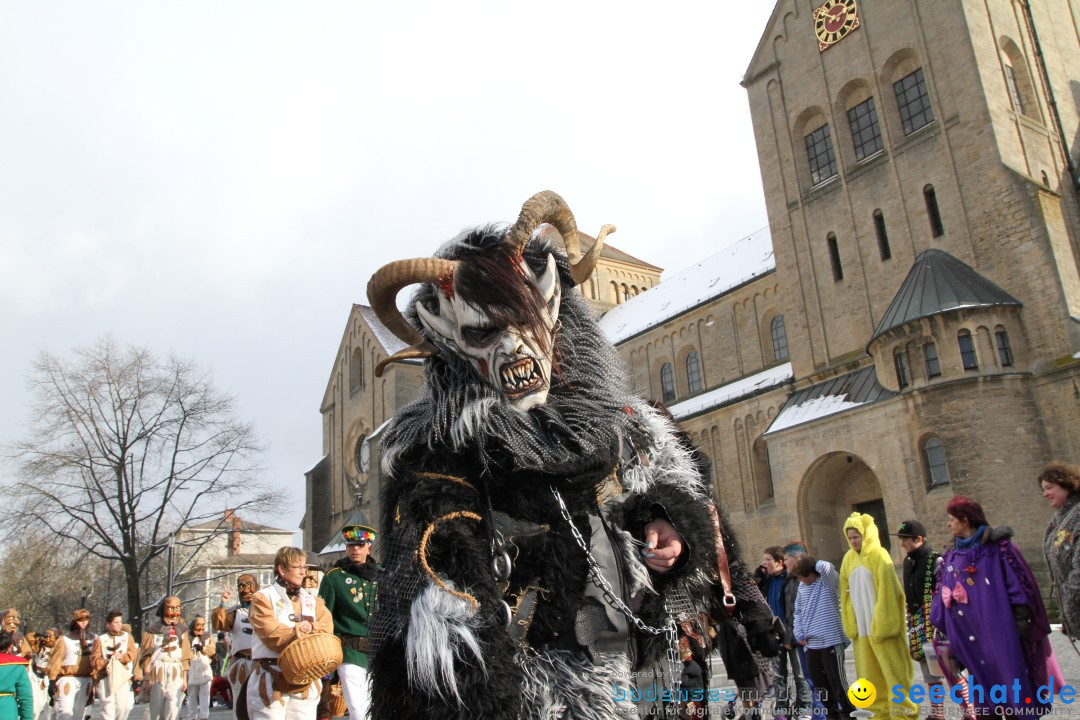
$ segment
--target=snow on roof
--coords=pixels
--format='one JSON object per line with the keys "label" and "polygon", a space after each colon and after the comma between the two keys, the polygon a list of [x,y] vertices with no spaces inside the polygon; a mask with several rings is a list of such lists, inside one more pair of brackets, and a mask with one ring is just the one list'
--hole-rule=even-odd
{"label": "snow on roof", "polygon": [[714,298],[758,276],[775,269],[770,233],[767,227],[727,246],[711,256],[661,282],[656,286],[609,310],[600,320],[601,327],[611,342],[616,344]]}
{"label": "snow on roof", "polygon": [[792,365],[788,362],[782,364],[717,388],[706,393],[673,405],[668,408],[676,419],[682,419],[727,403],[738,398],[787,382],[793,378]]}
{"label": "snow on roof", "polygon": [[769,429],[770,433],[785,429],[792,426],[834,414],[844,410],[860,406],[866,403],[851,402],[845,396],[825,395],[816,398],[812,398],[797,406],[793,412],[789,412],[772,424]]}
{"label": "snow on roof", "polygon": [[373,309],[369,306],[360,304],[356,304],[355,306],[370,328],[373,334],[380,344],[387,355],[392,355],[408,346],[407,344],[396,336],[381,322]]}

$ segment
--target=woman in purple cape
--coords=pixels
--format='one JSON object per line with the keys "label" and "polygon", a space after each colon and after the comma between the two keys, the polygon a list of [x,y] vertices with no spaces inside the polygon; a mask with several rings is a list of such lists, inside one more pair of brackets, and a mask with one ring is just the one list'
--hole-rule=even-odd
{"label": "woman in purple cape", "polygon": [[940,589],[933,599],[931,622],[949,638],[951,654],[970,672],[970,702],[981,709],[978,714],[1001,712],[1040,716],[1051,711],[1053,698],[1048,692],[1058,693],[1065,683],[1049,640],[1050,625],[1037,583],[1027,562],[1011,539],[1013,532],[1009,527],[990,528],[979,503],[968,497],[956,496],[946,508],[954,541],[946,546],[938,584]]}

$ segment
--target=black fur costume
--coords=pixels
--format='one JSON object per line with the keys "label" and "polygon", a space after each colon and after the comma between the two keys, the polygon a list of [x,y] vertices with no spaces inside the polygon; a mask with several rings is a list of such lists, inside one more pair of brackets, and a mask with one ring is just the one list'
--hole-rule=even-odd
{"label": "black fur costume", "polygon": [[[613,700],[615,683],[625,688],[631,668],[661,661],[667,641],[627,629],[625,617],[602,602],[589,578],[588,563],[551,491],[557,488],[580,532],[598,558],[609,548],[606,577],[645,623],[657,628],[666,625],[665,598],[674,592],[703,598],[715,563],[705,495],[688,452],[678,442],[670,423],[629,392],[618,357],[596,324],[594,311],[576,290],[563,251],[534,237],[522,256],[538,276],[550,252],[555,254],[562,290],[550,392],[546,403],[519,413],[462,358],[432,333],[422,331],[442,352],[426,362],[424,386],[419,399],[397,412],[382,443],[383,471],[393,479],[384,486],[379,607],[372,632],[377,649],[371,667],[374,720],[465,718],[611,718],[637,715],[632,703]],[[646,523],[666,517],[684,538],[684,552],[670,573],[652,574],[640,561],[633,540],[641,541]],[[462,235],[439,250],[438,257],[460,259],[490,251],[502,241],[505,230],[487,226]],[[513,607],[530,593],[537,604],[522,640],[514,639],[505,627],[502,600]],[[506,536],[513,565],[508,583],[498,584],[494,578],[492,540],[496,529]],[[437,314],[437,287],[425,283],[413,298]],[[611,631],[596,636],[583,620],[588,618]],[[412,309],[406,314],[412,326],[422,327]]]}

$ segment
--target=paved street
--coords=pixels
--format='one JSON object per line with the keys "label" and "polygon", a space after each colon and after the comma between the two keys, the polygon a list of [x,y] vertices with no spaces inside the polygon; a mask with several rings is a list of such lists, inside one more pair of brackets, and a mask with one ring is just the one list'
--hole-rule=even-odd
{"label": "paved street", "polygon": [[[1055,702],[1053,712],[1046,718],[1070,718],[1080,720],[1080,657],[1065,636],[1059,632],[1060,626],[1055,625],[1052,642],[1063,676],[1067,683],[1078,689],[1077,700],[1073,705],[1062,704],[1059,700]],[[718,655],[713,659],[713,687],[728,687],[732,684],[724,675],[723,664]],[[847,677],[852,683],[859,678],[855,673],[854,654],[849,650],[845,655]],[[929,702],[921,706],[920,717],[929,717]],[[921,671],[916,667],[914,674],[915,682],[922,683]],[[947,701],[946,706],[947,712],[956,707]],[[721,704],[714,703],[713,707],[716,712],[722,708]],[[959,713],[948,716],[959,719]],[[882,688],[877,688],[878,695],[882,692]]]}
{"label": "paved street", "polygon": [[[1052,637],[1055,651],[1065,679],[1072,686],[1080,688],[1080,656],[1075,652],[1065,636],[1056,631]],[[1059,701],[1055,703],[1054,712],[1047,717],[1062,719],[1069,718],[1080,720],[1080,696],[1073,706],[1063,704]],[[730,687],[731,684],[724,675],[722,661],[715,655],[712,665],[714,671],[712,683],[713,687]],[[232,711],[225,708],[213,708],[210,714],[211,719],[233,718]],[[854,667],[853,653],[849,652],[846,658],[847,674],[852,683],[857,678]],[[137,705],[131,716],[131,720],[143,720],[148,715],[146,705]],[[713,718],[722,717],[722,704],[713,703]],[[100,711],[96,706],[90,714],[92,720],[100,720]],[[921,709],[921,717],[929,717],[929,704],[924,704]],[[917,668],[914,676],[917,682],[921,682],[921,676]],[[181,715],[182,720],[187,719],[187,708],[183,708]]]}

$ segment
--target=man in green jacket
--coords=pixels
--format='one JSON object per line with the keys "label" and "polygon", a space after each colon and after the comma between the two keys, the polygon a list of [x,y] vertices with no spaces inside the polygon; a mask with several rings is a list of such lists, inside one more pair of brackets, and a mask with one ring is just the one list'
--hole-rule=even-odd
{"label": "man in green jacket", "polygon": [[369,553],[376,534],[373,529],[362,525],[348,525],[341,531],[346,547],[347,557],[337,562],[324,577],[320,585],[319,593],[333,617],[335,633],[342,639],[343,663],[337,668],[350,718],[363,718],[367,716],[369,701],[367,673],[368,656],[368,627],[375,605],[377,587],[375,580],[377,565]]}
{"label": "man in green jacket", "polygon": [[27,669],[30,662],[20,655],[11,654],[15,651],[12,635],[4,631],[0,631],[0,718],[15,720],[33,720],[33,697]]}

